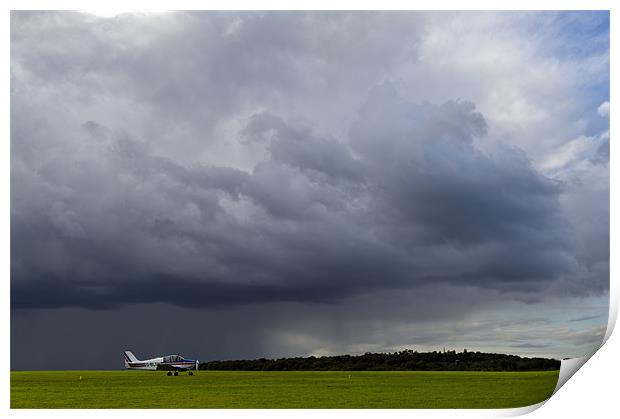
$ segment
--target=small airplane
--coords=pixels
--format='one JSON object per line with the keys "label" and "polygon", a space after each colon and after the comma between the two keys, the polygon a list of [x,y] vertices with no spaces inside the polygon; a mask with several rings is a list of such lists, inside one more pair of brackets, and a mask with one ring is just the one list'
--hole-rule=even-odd
{"label": "small airplane", "polygon": [[178,371],[188,371],[188,375],[193,375],[192,370],[198,370],[199,361],[197,360],[186,359],[179,355],[168,355],[145,360],[138,360],[136,356],[130,351],[124,351],[124,360],[125,368],[129,369],[144,370],[168,370],[167,376],[173,375],[178,376]]}

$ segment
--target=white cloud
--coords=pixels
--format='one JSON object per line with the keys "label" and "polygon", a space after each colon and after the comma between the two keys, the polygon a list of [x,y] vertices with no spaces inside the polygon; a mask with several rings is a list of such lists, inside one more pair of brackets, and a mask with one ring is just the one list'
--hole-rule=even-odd
{"label": "white cloud", "polygon": [[608,117],[609,115],[610,109],[610,105],[609,101],[605,101],[599,106],[597,110],[598,114],[602,117]]}

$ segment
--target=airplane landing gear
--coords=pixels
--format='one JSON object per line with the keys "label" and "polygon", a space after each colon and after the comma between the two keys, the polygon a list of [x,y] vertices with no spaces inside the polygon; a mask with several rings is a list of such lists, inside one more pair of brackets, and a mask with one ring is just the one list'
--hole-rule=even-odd
{"label": "airplane landing gear", "polygon": [[193,374],[192,370],[191,372],[190,370],[188,373],[189,376],[192,376]]}
{"label": "airplane landing gear", "polygon": [[178,376],[178,371],[175,371],[174,374],[174,376]]}
{"label": "airplane landing gear", "polygon": [[172,372],[170,371],[168,371],[167,374],[167,376],[172,376]]}

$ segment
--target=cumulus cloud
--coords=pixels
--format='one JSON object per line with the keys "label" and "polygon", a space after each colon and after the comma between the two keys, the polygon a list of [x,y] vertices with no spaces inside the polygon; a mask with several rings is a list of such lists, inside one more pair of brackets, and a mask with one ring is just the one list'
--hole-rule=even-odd
{"label": "cumulus cloud", "polygon": [[606,102],[601,103],[597,109],[598,114],[602,117],[609,117],[610,108],[610,104],[609,101],[604,101]]}

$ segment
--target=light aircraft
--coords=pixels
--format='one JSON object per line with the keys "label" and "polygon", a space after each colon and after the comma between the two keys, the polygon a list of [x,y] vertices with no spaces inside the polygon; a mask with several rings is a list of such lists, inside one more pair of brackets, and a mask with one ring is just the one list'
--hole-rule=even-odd
{"label": "light aircraft", "polygon": [[178,376],[178,371],[188,371],[188,375],[193,375],[192,370],[198,370],[199,361],[197,360],[186,359],[177,354],[178,355],[168,355],[145,360],[138,360],[134,354],[130,351],[124,351],[124,360],[125,368],[129,369],[146,370],[168,370],[167,376],[173,375]]}

